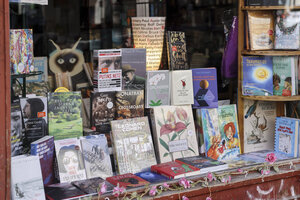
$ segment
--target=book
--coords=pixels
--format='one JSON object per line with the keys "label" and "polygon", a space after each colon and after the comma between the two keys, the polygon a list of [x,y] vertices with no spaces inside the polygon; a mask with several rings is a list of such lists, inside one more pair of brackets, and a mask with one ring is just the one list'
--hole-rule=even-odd
{"label": "book", "polygon": [[12,200],[24,199],[37,200],[45,200],[44,189],[41,168],[39,158],[39,156],[28,156],[20,155],[22,156],[17,156],[11,159],[11,194]]}
{"label": "book", "polygon": [[35,96],[37,97],[27,98],[21,98],[20,100],[25,128],[26,146],[27,144],[30,148],[30,143],[43,137],[48,134],[47,119],[47,98],[45,97],[39,97]]}
{"label": "book", "polygon": [[91,99],[90,97],[88,98],[82,98],[82,118],[83,128],[87,128],[91,127],[91,122],[90,124],[91,120]]}
{"label": "book", "polygon": [[292,1],[284,0],[245,0],[245,5],[248,6],[288,6],[292,5]]}
{"label": "book", "polygon": [[48,80],[48,58],[46,57],[34,57],[33,59],[34,71],[37,72],[42,72],[42,74],[41,75],[33,76],[26,78],[26,82],[47,82]]}
{"label": "book", "polygon": [[117,91],[121,91],[122,89],[122,70],[118,69],[119,70],[109,70],[104,72],[100,71],[94,71],[94,75],[93,84],[94,92],[104,92]]}
{"label": "book", "polygon": [[38,155],[40,159],[40,164],[42,172],[43,180],[44,185],[49,185],[54,183],[54,179],[55,179],[53,170],[55,153],[54,150],[54,137],[52,136],[44,136],[44,137],[31,143],[31,155]]}
{"label": "book", "polygon": [[90,110],[91,118],[90,116],[91,122],[91,126],[96,128],[97,131],[101,133],[106,133],[110,132],[111,128],[109,123],[110,121],[115,119],[116,113],[116,104],[115,100],[116,96],[115,92],[99,92],[95,93],[95,92],[91,94],[91,106]]}
{"label": "book", "polygon": [[58,140],[53,141],[55,142],[55,147],[56,155],[58,166],[59,173],[60,183],[63,183],[68,182],[69,183],[73,181],[86,179],[86,175],[84,165],[81,146],[80,143],[79,139],[75,138],[70,138],[66,139]]}
{"label": "book", "polygon": [[112,166],[109,153],[108,147],[107,140],[104,134],[99,134],[101,135],[94,135],[82,137],[80,138],[85,169],[87,178],[91,178],[98,177],[105,178],[113,175]]}
{"label": "book", "polygon": [[150,184],[149,182],[131,173],[125,173],[127,174],[118,175],[106,178],[106,181],[110,182],[111,184],[115,186],[119,185],[119,187],[124,187],[127,189],[144,186]]}
{"label": "book", "polygon": [[276,118],[275,131],[275,146],[274,148],[276,152],[278,152],[286,154],[287,156],[296,157],[298,156],[299,136],[299,119],[284,117],[278,117]]}
{"label": "book", "polygon": [[145,96],[145,106],[146,108],[150,108],[155,106],[159,106],[170,105],[170,78],[169,71],[167,70],[159,70],[155,71],[147,71],[146,76],[147,78]]}
{"label": "book", "polygon": [[274,132],[275,128],[276,110],[276,102],[264,101],[244,100],[244,129],[244,153],[262,150],[267,150],[274,149]]}
{"label": "book", "polygon": [[165,176],[170,179],[176,179],[184,177],[194,176],[195,175],[199,175],[201,170],[198,168],[188,164],[184,163],[180,163],[175,161],[170,161],[172,162],[168,162],[155,165],[151,166],[151,171],[159,174]]}
{"label": "book", "polygon": [[185,32],[173,31],[168,31],[167,34],[167,46],[169,65],[169,69],[172,70],[182,70],[189,69],[188,63],[187,60],[187,54],[186,43]]}
{"label": "book", "polygon": [[130,119],[118,120],[111,121],[113,144],[114,152],[118,167],[119,174],[132,173],[137,173],[149,169],[151,165],[157,164],[154,149],[150,128],[148,120],[148,117],[142,117],[138,118],[134,118]]}
{"label": "book", "polygon": [[171,72],[171,105],[181,105],[194,104],[193,84],[192,70],[176,70]]}
{"label": "book", "polygon": [[82,107],[81,92],[62,92],[60,93],[49,93],[48,100],[48,107],[49,129],[49,135],[53,135],[55,140],[63,139],[68,138],[78,137],[83,135],[83,130],[81,114],[81,105]]}
{"label": "book", "polygon": [[9,0],[9,2],[14,3],[22,3],[33,4],[48,5],[48,0]]}
{"label": "book", "polygon": [[250,43],[250,49],[253,50],[269,50],[273,49],[274,43],[274,19],[273,12],[271,11],[248,11],[247,14],[249,31]]}
{"label": "book", "polygon": [[300,12],[298,11],[293,11],[285,13],[282,10],[278,11],[280,10],[276,11],[275,30],[275,44],[274,48],[277,49],[283,49],[296,50],[300,48],[300,33],[299,22]]}
{"label": "book", "polygon": [[144,171],[146,172],[140,172],[135,174],[135,175],[140,177],[141,178],[151,183],[160,183],[165,182],[169,180],[168,178],[159,174],[149,171]]}
{"label": "book", "polygon": [[122,69],[123,85],[123,89],[126,90],[143,90],[145,89],[145,85],[146,79],[145,80],[146,72],[146,49],[144,48],[122,48]]}
{"label": "book", "polygon": [[297,83],[296,82],[295,77],[296,79],[295,72],[295,61],[296,61],[295,57],[291,56],[292,57],[282,56],[274,56],[273,59],[273,93],[274,95],[283,96],[291,96],[296,94],[296,83],[297,85],[298,84],[298,80],[297,79]]}
{"label": "book", "polygon": [[17,156],[23,154],[23,148],[24,142],[23,144],[24,138],[23,128],[22,121],[22,114],[20,104],[20,100],[18,99],[11,103],[11,116],[10,114],[11,119],[10,123],[11,127],[10,137],[11,155],[11,157]]}
{"label": "book", "polygon": [[192,157],[181,158],[174,160],[177,162],[181,164],[187,164],[195,167],[200,169],[200,173],[203,174],[207,174],[205,173],[219,171],[228,169],[228,164],[227,164],[224,162],[214,160],[208,157],[200,156],[194,156]]}
{"label": "book", "polygon": [[32,29],[10,29],[9,42],[10,40],[10,64],[11,74],[27,74],[34,71],[33,58],[33,34]]}
{"label": "book", "polygon": [[108,193],[112,191],[114,187],[112,184],[99,177],[95,177],[95,178],[86,179],[86,180],[73,181],[72,184],[82,191],[87,194],[94,195],[98,195],[98,189],[102,186],[100,185],[105,184],[107,187],[107,189],[105,193]]}
{"label": "book", "polygon": [[122,91],[116,92],[116,118],[114,118],[118,120],[120,119],[124,119],[131,118],[140,117],[144,116],[144,90],[126,90]]}
{"label": "book", "polygon": [[194,101],[193,108],[217,108],[218,106],[218,92],[217,77],[216,68],[198,68],[196,69],[192,69],[193,83]]}
{"label": "book", "polygon": [[201,109],[193,109],[194,113],[194,115],[195,121],[194,119],[196,133],[199,147],[199,151],[200,155],[205,155],[205,151],[204,136],[202,122]]}
{"label": "book", "polygon": [[156,149],[157,153],[158,163],[162,163],[166,162],[173,161],[178,158],[185,157],[195,156],[199,154],[197,139],[195,128],[193,115],[191,106],[164,106],[154,107],[151,116],[153,134],[154,142]]}
{"label": "book", "polygon": [[243,70],[243,74],[242,91],[243,95],[256,96],[272,96],[273,94],[273,66],[272,57],[268,56],[243,56],[242,59]]}
{"label": "book", "polygon": [[48,200],[64,200],[77,199],[81,197],[83,197],[92,196],[89,194],[87,195],[86,193],[79,189],[75,186],[70,183],[59,183],[55,184],[49,185],[45,187],[45,194]]}

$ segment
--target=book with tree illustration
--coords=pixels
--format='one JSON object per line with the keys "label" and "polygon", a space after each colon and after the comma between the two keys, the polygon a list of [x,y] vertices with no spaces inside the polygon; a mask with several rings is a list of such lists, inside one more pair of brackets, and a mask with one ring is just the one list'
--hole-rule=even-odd
{"label": "book with tree illustration", "polygon": [[63,92],[61,93],[49,93],[48,100],[48,109],[49,116],[48,114],[49,124],[49,135],[53,135],[55,140],[69,138],[78,137],[83,135],[83,131],[81,113],[82,100],[81,99],[81,92]]}
{"label": "book with tree illustration", "polygon": [[151,117],[152,117],[154,142],[156,146],[158,160],[160,164],[161,163],[173,161],[178,158],[194,156],[199,155],[198,147],[197,138],[195,130],[194,120],[191,106],[160,106],[158,107],[154,107]]}

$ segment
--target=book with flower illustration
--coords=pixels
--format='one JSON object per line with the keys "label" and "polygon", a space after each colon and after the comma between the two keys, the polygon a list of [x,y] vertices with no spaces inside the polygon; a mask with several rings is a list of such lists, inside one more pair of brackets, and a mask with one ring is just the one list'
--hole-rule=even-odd
{"label": "book with flower illustration", "polygon": [[170,80],[169,71],[167,70],[159,70],[155,71],[147,71],[146,74],[147,80],[146,87],[145,100],[146,98],[145,104],[145,108],[149,108],[157,106],[161,106],[170,105]]}
{"label": "book with flower illustration", "polygon": [[119,185],[119,187],[123,187],[127,189],[132,188],[148,185],[150,184],[149,182],[131,173],[125,173],[127,174],[118,175],[106,178],[106,180],[115,186]]}
{"label": "book with flower illustration", "polygon": [[132,118],[139,117],[143,117],[144,115],[144,90],[122,90],[124,91],[120,91],[116,92],[116,118],[117,120],[122,119]]}
{"label": "book with flower illustration", "polygon": [[105,184],[107,187],[107,189],[105,193],[103,194],[113,191],[113,185],[107,181],[99,177],[97,177],[93,178],[84,180],[74,181],[71,184],[75,186],[79,189],[87,194],[93,195],[98,194],[99,187],[103,184]]}
{"label": "book with flower illustration", "polygon": [[117,162],[119,174],[130,173],[135,173],[143,171],[150,169],[150,166],[157,164],[152,137],[151,134],[148,119],[148,117],[141,117],[139,118],[134,118],[130,119],[118,120],[111,121],[112,133],[113,141],[113,145],[115,156]]}
{"label": "book with flower illustration", "polygon": [[185,163],[181,163],[176,161],[170,161],[172,162],[168,162],[155,165],[151,166],[151,171],[159,174],[165,176],[170,179],[177,179],[179,178],[191,176],[198,175],[202,172],[201,171],[200,169],[196,167]]}
{"label": "book with flower illustration", "polygon": [[199,155],[198,145],[197,140],[195,129],[194,120],[191,106],[184,105],[186,106],[164,106],[154,107],[152,113],[151,113],[154,142],[156,147],[158,162],[161,163],[172,161],[178,158],[194,156]]}

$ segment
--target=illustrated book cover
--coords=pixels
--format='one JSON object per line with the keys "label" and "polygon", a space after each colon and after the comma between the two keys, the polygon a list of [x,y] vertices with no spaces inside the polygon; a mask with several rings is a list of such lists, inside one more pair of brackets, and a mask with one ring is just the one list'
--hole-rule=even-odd
{"label": "illustrated book cover", "polygon": [[48,113],[49,113],[48,117],[49,121],[49,135],[53,135],[55,140],[63,139],[68,138],[78,137],[83,135],[83,130],[81,114],[81,105],[82,107],[81,92],[63,92],[61,93],[49,93],[48,98]]}
{"label": "illustrated book cover", "polygon": [[149,108],[157,106],[161,106],[170,105],[170,79],[169,70],[158,70],[156,71],[147,71],[146,76],[147,78],[146,87],[145,100],[146,98],[145,104],[145,108]]}
{"label": "illustrated book cover", "polygon": [[199,155],[198,145],[197,138],[195,130],[194,120],[191,106],[164,106],[154,107],[151,116],[152,120],[152,125],[154,141],[157,153],[158,163],[162,163],[166,162],[173,161],[178,158],[194,156]]}
{"label": "illustrated book cover", "polygon": [[53,136],[44,136],[44,137],[38,140],[31,143],[31,155],[38,155],[40,159],[40,164],[42,172],[43,180],[44,185],[49,185],[54,183],[54,179],[55,179],[53,170],[55,153],[54,138]]}
{"label": "illustrated book cover", "polygon": [[165,182],[170,179],[168,179],[168,178],[162,175],[149,171],[144,171],[146,172],[140,172],[135,174],[135,175],[140,177],[145,180],[151,183],[158,183]]}
{"label": "illustrated book cover", "polygon": [[40,75],[28,77],[26,78],[26,82],[47,82],[48,80],[48,58],[46,57],[35,57],[33,58],[34,70],[36,72],[42,72],[42,74]]}
{"label": "illustrated book cover", "polygon": [[59,173],[60,183],[63,183],[68,182],[69,183],[73,181],[86,179],[86,174],[83,161],[82,150],[79,139],[75,138],[68,138],[70,139],[55,140],[55,149],[58,166]]}
{"label": "illustrated book cover", "polygon": [[112,166],[108,148],[107,140],[104,134],[99,134],[101,135],[94,135],[82,137],[80,138],[84,163],[87,177],[88,178],[100,177],[105,179],[105,178],[113,175]]}
{"label": "illustrated book cover", "polygon": [[115,186],[117,186],[119,183],[119,187],[124,187],[127,189],[143,186],[150,184],[149,182],[131,173],[125,173],[127,174],[118,175],[106,178],[106,180]]}
{"label": "illustrated book cover", "polygon": [[93,84],[94,92],[104,92],[117,91],[121,91],[122,89],[122,70],[118,69],[119,70],[109,70],[104,72],[100,71],[94,71],[94,75]]}
{"label": "illustrated book cover", "polygon": [[194,104],[193,82],[192,70],[174,70],[176,71],[171,71],[171,105],[181,105]]}
{"label": "illustrated book cover", "polygon": [[242,91],[243,95],[256,96],[272,96],[273,94],[273,66],[272,57],[270,56],[243,56],[242,59],[243,74]]}
{"label": "illustrated book cover", "polygon": [[146,49],[144,48],[122,48],[122,69],[123,85],[123,89],[126,90],[143,90],[145,89],[146,75]]}
{"label": "illustrated book cover", "polygon": [[56,183],[58,184],[54,184],[46,186],[45,187],[45,194],[48,200],[64,200],[77,199],[81,197],[92,196],[89,194],[87,195],[86,193],[79,189],[75,186],[70,183]]}
{"label": "illustrated book cover", "polygon": [[217,77],[216,68],[199,68],[195,69],[192,69],[193,83],[194,101],[193,108],[217,108],[218,106],[218,94]]}
{"label": "illustrated book cover", "polygon": [[116,160],[117,161],[118,169],[119,174],[132,173],[137,173],[149,169],[151,165],[157,164],[152,137],[148,120],[148,117],[141,117],[139,118],[134,118],[130,119],[118,120],[111,121],[113,142],[113,146]]}
{"label": "illustrated book cover", "polygon": [[126,90],[122,91],[116,92],[116,118],[117,120],[122,119],[132,118],[139,117],[143,117],[144,115],[144,90]]}
{"label": "illustrated book cover", "polygon": [[11,125],[10,141],[11,151],[11,157],[17,156],[23,154],[24,136],[24,134],[22,122],[22,114],[20,105],[20,101],[18,98],[17,100],[11,103],[11,111],[10,115],[11,119],[10,123]]}
{"label": "illustrated book cover", "polygon": [[198,143],[199,147],[199,151],[200,155],[205,155],[205,150],[204,135],[203,131],[202,118],[201,109],[193,109],[194,113],[194,119],[195,117],[194,123],[195,121],[195,127]]}
{"label": "illustrated book cover", "polygon": [[112,184],[99,177],[97,177],[93,178],[84,180],[76,181],[72,182],[72,184],[82,191],[86,193],[87,194],[93,195],[98,194],[99,186],[100,188],[101,184],[105,184],[107,187],[107,189],[105,193],[108,193],[112,191],[114,187]]}
{"label": "illustrated book cover", "polygon": [[268,101],[262,101],[246,100],[245,98],[244,103],[244,153],[262,150],[267,150],[274,149],[274,132],[275,128],[276,110],[276,103]]}

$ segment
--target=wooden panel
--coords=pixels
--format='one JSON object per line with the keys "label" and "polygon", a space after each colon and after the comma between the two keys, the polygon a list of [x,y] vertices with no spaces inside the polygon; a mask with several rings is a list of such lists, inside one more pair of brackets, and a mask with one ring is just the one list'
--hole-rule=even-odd
{"label": "wooden panel", "polygon": [[293,10],[299,10],[300,8],[300,6],[242,6],[242,8],[240,9],[245,10],[278,10],[278,9],[282,10],[286,9]]}
{"label": "wooden panel", "polygon": [[291,101],[299,101],[300,99],[300,95],[290,96],[243,96],[242,94],[242,98],[245,99],[253,100],[270,101],[284,101],[282,102]]}
{"label": "wooden panel", "polygon": [[300,55],[300,51],[281,51],[271,50],[259,51],[243,50],[242,53],[242,55],[257,55],[274,56],[295,56]]}

